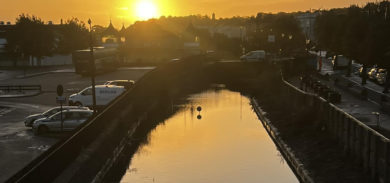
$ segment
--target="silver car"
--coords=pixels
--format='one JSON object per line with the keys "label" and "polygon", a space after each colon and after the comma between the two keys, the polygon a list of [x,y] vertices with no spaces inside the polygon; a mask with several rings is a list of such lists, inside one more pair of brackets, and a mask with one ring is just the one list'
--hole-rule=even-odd
{"label": "silver car", "polygon": [[34,122],[32,127],[34,134],[39,135],[39,134],[43,134],[48,132],[52,132],[71,131],[78,127],[78,126],[86,121],[93,115],[93,111],[89,110],[71,109],[72,110],[68,110],[62,111],[63,127],[61,131],[61,112],[58,112],[50,117],[44,118],[39,119]]}
{"label": "silver car", "polygon": [[[25,118],[24,122],[26,127],[32,127],[33,122],[38,119],[43,118],[49,117],[50,116],[60,111],[61,109],[61,107],[54,107],[42,113],[30,115]],[[90,109],[86,107],[70,106],[63,106],[62,108],[63,110],[72,109],[77,109],[88,110]]]}
{"label": "silver car", "polygon": [[382,85],[386,83],[386,79],[387,73],[386,69],[378,69],[376,76],[376,80],[378,83],[378,84]]}

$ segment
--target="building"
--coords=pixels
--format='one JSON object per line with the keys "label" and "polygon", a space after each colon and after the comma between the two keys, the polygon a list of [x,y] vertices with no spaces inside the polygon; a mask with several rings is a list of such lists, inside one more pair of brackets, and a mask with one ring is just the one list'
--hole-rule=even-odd
{"label": "building", "polygon": [[117,47],[119,46],[120,38],[120,33],[113,25],[111,20],[110,19],[110,23],[106,30],[105,29],[102,33],[102,46],[105,47]]}
{"label": "building", "polygon": [[307,13],[303,13],[296,15],[296,19],[298,20],[303,31],[305,35],[307,40],[315,40],[314,29],[315,22],[318,15],[318,13],[317,13],[305,12]]}

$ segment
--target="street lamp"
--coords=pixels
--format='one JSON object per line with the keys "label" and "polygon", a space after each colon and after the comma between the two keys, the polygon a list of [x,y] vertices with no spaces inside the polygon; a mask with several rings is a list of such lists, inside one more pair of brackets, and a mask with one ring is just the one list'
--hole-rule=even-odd
{"label": "street lamp", "polygon": [[88,21],[88,23],[90,26],[90,71],[91,77],[92,91],[93,109],[95,115],[96,113],[96,99],[95,82],[95,66],[94,57],[93,50],[94,52],[93,43],[92,26],[92,22],[90,18]]}

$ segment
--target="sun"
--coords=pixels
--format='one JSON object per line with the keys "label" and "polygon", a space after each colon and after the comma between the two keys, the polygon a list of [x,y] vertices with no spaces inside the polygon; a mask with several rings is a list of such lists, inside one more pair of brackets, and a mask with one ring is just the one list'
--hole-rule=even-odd
{"label": "sun", "polygon": [[142,1],[138,1],[135,5],[135,11],[137,19],[142,20],[147,20],[153,18],[157,18],[158,16],[158,10],[156,4],[151,1],[143,0]]}

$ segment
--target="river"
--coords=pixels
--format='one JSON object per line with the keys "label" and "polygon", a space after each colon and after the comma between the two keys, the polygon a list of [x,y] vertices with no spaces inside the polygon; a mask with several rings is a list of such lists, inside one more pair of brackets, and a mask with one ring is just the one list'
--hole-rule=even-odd
{"label": "river", "polygon": [[[157,182],[162,183],[228,183],[249,182],[280,183],[290,183],[299,182],[259,120],[251,107],[249,99],[239,93],[223,89],[224,90],[211,90],[188,97],[190,102],[183,106],[181,110],[151,131],[148,138],[148,143],[140,147],[134,155],[128,168],[121,181],[127,183]],[[201,106],[201,111],[196,110]]]}

